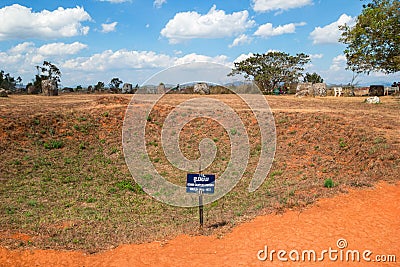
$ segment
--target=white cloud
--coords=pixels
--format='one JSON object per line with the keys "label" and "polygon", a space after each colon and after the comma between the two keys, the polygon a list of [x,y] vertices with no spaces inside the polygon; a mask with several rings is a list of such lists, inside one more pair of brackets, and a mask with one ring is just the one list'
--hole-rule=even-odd
{"label": "white cloud", "polygon": [[42,64],[44,60],[50,61],[60,67],[62,59],[77,53],[82,49],[88,47],[84,44],[77,42],[71,44],[59,43],[52,43],[46,44],[37,48],[33,42],[25,42],[16,45],[5,52],[0,52],[0,66],[7,66],[6,71],[22,77],[25,84],[29,82],[37,72],[35,66]]}
{"label": "white cloud", "polygon": [[248,28],[252,27],[255,23],[254,21],[248,19],[249,15],[248,11],[246,10],[239,12],[235,12],[231,14],[227,14],[222,10],[217,10],[215,4],[206,15],[202,15],[194,11],[190,12],[185,12],[177,13],[166,25],[161,31],[161,35],[169,39],[169,43],[179,43],[183,41],[198,38],[221,38],[236,35],[244,32]]}
{"label": "white cloud", "polygon": [[254,35],[259,36],[266,38],[270,37],[275,36],[292,33],[295,33],[296,27],[297,26],[302,26],[306,25],[305,21],[300,23],[293,23],[282,25],[280,25],[274,28],[272,24],[271,23],[267,23],[260,26],[254,34]]}
{"label": "white cloud", "polygon": [[164,4],[168,1],[164,0],[154,0],[153,5],[153,6],[157,8],[161,8],[163,4]]}
{"label": "white cloud", "polygon": [[332,64],[329,69],[332,71],[338,71],[343,70],[345,69],[347,60],[345,56],[341,54],[333,58],[332,63]]}
{"label": "white cloud", "polygon": [[188,63],[199,62],[209,62],[221,64],[226,65],[228,62],[228,57],[224,55],[220,55],[215,57],[206,56],[204,55],[200,55],[195,53],[191,53],[179,58],[176,58],[174,62],[174,65],[179,65]]}
{"label": "white cloud", "polygon": [[312,0],[252,0],[253,6],[253,10],[259,12],[264,12],[276,10],[281,10],[281,11],[295,8],[299,8],[307,5],[311,5],[313,3]]}
{"label": "white cloud", "polygon": [[309,55],[311,59],[319,59],[323,58],[323,54],[313,54]]}
{"label": "white cloud", "polygon": [[117,51],[107,50],[101,53],[95,54],[89,57],[81,57],[68,60],[63,64],[63,68],[86,71],[88,72],[95,71],[101,71],[113,69],[122,69],[126,68],[130,69],[153,68],[172,66],[174,60],[169,56],[164,54],[160,54],[150,51],[131,51],[122,49]]}
{"label": "white cloud", "polygon": [[35,46],[33,42],[23,42],[25,43],[21,43],[13,47],[9,50],[9,53],[14,54],[19,54],[33,52],[34,48],[35,49],[34,45]]}
{"label": "white cloud", "polygon": [[246,59],[251,57],[255,55],[253,53],[249,53],[247,54],[242,54],[237,57],[233,62],[240,62],[246,60]]}
{"label": "white cloud", "polygon": [[248,44],[251,43],[251,38],[250,38],[245,34],[241,34],[240,36],[236,37],[232,43],[232,44],[229,45],[230,48],[233,47],[244,44]]}
{"label": "white cloud", "polygon": [[102,30],[100,30],[104,33],[107,33],[115,31],[116,25],[117,27],[118,22],[111,22],[113,23],[105,24],[101,24],[102,28]]}
{"label": "white cloud", "polygon": [[90,15],[81,7],[69,8],[65,9],[61,7],[53,11],[44,10],[38,13],[32,12],[32,9],[16,4],[4,7],[0,9],[0,37],[0,41],[12,39],[20,39],[37,38],[46,39],[68,37],[80,35],[86,35],[90,28],[82,25],[81,22],[91,20]]}
{"label": "white cloud", "polygon": [[337,43],[341,35],[341,31],[339,30],[339,26],[342,25],[346,24],[352,27],[355,23],[355,18],[352,17],[345,14],[342,14],[337,21],[323,27],[317,27],[310,33],[310,37],[313,41],[313,44],[320,44]]}
{"label": "white cloud", "polygon": [[53,55],[71,55],[75,54],[84,49],[88,46],[79,42],[75,42],[70,44],[60,43],[53,43],[44,45],[39,48],[38,48],[37,52],[42,55],[46,56]]}

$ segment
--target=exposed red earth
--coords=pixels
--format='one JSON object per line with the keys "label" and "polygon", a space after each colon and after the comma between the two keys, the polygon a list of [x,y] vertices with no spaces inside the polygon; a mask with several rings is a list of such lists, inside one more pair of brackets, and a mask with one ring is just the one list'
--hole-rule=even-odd
{"label": "exposed red earth", "polygon": [[[122,245],[115,249],[91,255],[76,251],[34,250],[8,250],[0,247],[0,266],[7,266],[398,266],[400,259],[400,188],[400,184],[390,185],[380,181],[374,188],[359,190],[350,190],[348,194],[342,194],[333,198],[322,199],[312,206],[302,211],[293,211],[289,210],[280,215],[268,215],[258,217],[237,227],[230,233],[221,238],[213,236],[191,236],[183,235],[171,240],[166,240],[137,245]],[[305,250],[314,250],[317,254],[317,259],[309,261],[307,255],[304,261],[292,261],[287,254],[282,258],[287,258],[288,262],[279,260],[276,253],[270,258],[271,250],[284,250],[288,253],[293,250],[298,251],[299,255]],[[347,254],[349,250],[360,252],[360,260],[353,261],[352,254]],[[338,248],[337,243],[339,239],[346,239],[347,247],[343,249]],[[321,251],[330,249],[338,252],[332,252],[330,260],[327,252],[322,261]],[[266,255],[259,250],[265,250],[268,246],[268,258],[264,261],[259,260],[257,254],[262,259]],[[12,237],[23,240],[29,240],[28,236],[21,234]],[[398,262],[377,262],[376,255],[383,259]],[[367,250],[372,251],[363,258],[363,253]],[[340,251],[343,251],[343,260],[340,260]],[[345,255],[350,255],[347,263]],[[296,257],[295,251],[291,257]]]}

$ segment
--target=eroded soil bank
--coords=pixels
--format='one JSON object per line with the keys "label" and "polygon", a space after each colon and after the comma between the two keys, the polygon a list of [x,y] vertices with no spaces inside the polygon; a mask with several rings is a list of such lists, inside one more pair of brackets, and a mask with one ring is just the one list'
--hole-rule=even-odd
{"label": "eroded soil bank", "polygon": [[[182,235],[170,241],[159,241],[138,245],[124,245],[112,250],[96,254],[89,255],[76,251],[32,250],[14,250],[0,249],[0,266],[7,266],[323,266],[396,266],[400,260],[400,223],[399,219],[400,211],[400,184],[392,185],[380,181],[374,188],[359,190],[350,190],[349,194],[342,194],[332,198],[319,200],[316,204],[302,211],[287,211],[280,215],[270,215],[258,217],[252,221],[239,226],[230,233],[221,238],[214,236],[191,236]],[[264,249],[267,245],[269,257],[271,250],[284,250],[288,253],[295,249],[300,255],[300,262],[291,261],[287,253],[284,257],[288,258],[287,262],[279,261],[275,252],[272,259],[268,258],[264,261],[260,261],[257,256],[259,251]],[[301,261],[301,253],[305,250],[314,250],[317,255],[317,261]],[[323,261],[318,261],[321,256],[321,251],[330,249],[339,251],[331,255],[332,259],[338,257],[336,261],[330,260],[326,253]],[[353,262],[349,250],[360,252],[360,261]],[[378,258],[389,260],[390,255],[395,255],[397,262],[377,263]],[[370,250],[372,254],[365,254],[372,262],[367,262],[362,255],[365,250]],[[343,246],[345,239],[348,246],[339,250],[338,245]],[[345,261],[347,253],[350,258],[350,262]],[[341,244],[337,244],[339,239],[344,239]],[[341,250],[343,254],[343,261],[340,260]],[[296,257],[295,251],[290,256]],[[266,255],[260,253],[261,259]]]}

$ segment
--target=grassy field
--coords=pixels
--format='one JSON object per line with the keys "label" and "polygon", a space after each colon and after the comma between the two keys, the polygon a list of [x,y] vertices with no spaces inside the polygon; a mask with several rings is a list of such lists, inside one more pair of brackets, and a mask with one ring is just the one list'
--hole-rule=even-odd
{"label": "grassy field", "polygon": [[[58,97],[24,96],[11,95],[0,99],[0,245],[12,248],[29,247],[60,249],[81,249],[92,253],[126,243],[137,243],[168,239],[182,233],[199,234],[197,208],[177,208],[158,202],[149,196],[135,183],[125,163],[121,142],[122,128],[125,111],[131,96],[121,95],[63,95]],[[282,212],[286,209],[303,209],[319,198],[346,191],[350,187],[367,187],[380,180],[392,182],[399,180],[400,152],[400,104],[392,97],[384,97],[382,104],[372,105],[362,103],[363,98],[309,98],[297,99],[292,96],[267,96],[268,100],[274,114],[277,131],[277,149],[272,169],[262,186],[255,193],[248,193],[247,187],[256,166],[260,152],[260,144],[258,128],[250,111],[235,95],[211,95],[235,108],[245,125],[251,142],[250,159],[244,177],[232,191],[221,199],[205,206],[205,226],[203,234],[222,235],[239,223],[260,214]],[[206,171],[219,175],[225,169],[230,157],[229,135],[215,122],[198,119],[186,125],[180,136],[181,149],[187,157],[193,159],[199,156],[198,144],[204,136],[211,138],[218,146],[217,159]],[[147,123],[146,132],[147,147],[150,158],[160,174],[174,181],[185,180],[185,173],[174,168],[166,159],[162,151],[160,134],[164,120],[170,110],[181,102],[197,96],[193,95],[167,95],[153,111]],[[32,237],[29,242],[9,237],[16,233],[23,233]]]}

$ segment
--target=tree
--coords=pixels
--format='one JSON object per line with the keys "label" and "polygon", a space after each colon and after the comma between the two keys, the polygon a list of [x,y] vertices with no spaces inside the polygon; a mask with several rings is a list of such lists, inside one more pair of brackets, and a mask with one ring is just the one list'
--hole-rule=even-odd
{"label": "tree", "polygon": [[347,68],[358,73],[365,73],[369,74],[372,71],[381,71],[385,73],[394,73],[400,71],[400,36],[399,32],[400,18],[400,11],[399,13],[400,3],[398,0],[372,0],[372,2],[364,6],[361,14],[357,17],[355,26],[352,27],[345,25],[338,27],[343,31],[339,41],[347,45],[344,53],[347,59]]}
{"label": "tree", "polygon": [[323,83],[324,80],[322,78],[319,74],[315,73],[315,72],[311,74],[307,72],[304,77],[303,81],[306,82],[310,82],[314,84],[315,83]]}
{"label": "tree", "polygon": [[118,91],[120,84],[121,84],[124,82],[122,81],[118,78],[113,78],[109,84],[110,87],[112,91]]}
{"label": "tree", "polygon": [[94,87],[94,91],[99,91],[103,90],[105,85],[104,86],[104,82],[99,81]]}
{"label": "tree", "polygon": [[240,62],[234,62],[234,68],[228,76],[239,74],[244,74],[245,78],[253,78],[257,86],[265,93],[270,93],[282,83],[289,83],[297,81],[302,76],[303,66],[310,61],[309,56],[302,53],[292,56],[283,52],[269,52],[265,54],[256,54]]}
{"label": "tree", "polygon": [[16,85],[16,81],[14,77],[13,77],[8,73],[4,74],[6,73],[2,70],[0,72],[0,88],[3,88],[7,90],[14,90]]}
{"label": "tree", "polygon": [[38,73],[35,77],[34,86],[41,89],[41,81],[46,80],[53,80],[55,83],[57,88],[58,86],[59,81],[60,83],[61,72],[58,67],[50,62],[46,61],[44,61],[42,66],[36,66],[37,71],[38,69]]}

